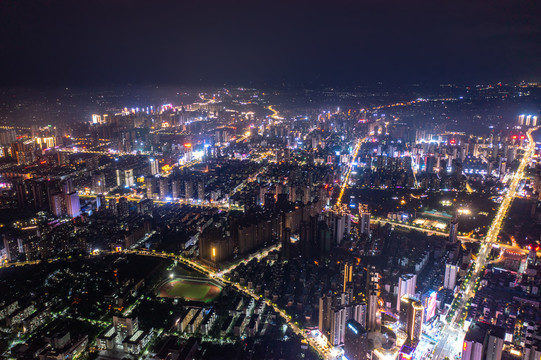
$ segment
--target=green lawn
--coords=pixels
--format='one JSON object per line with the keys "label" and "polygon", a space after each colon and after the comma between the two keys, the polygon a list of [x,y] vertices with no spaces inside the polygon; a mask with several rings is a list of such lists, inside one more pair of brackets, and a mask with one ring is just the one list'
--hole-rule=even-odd
{"label": "green lawn", "polygon": [[161,287],[159,293],[161,297],[182,298],[187,300],[209,302],[213,300],[220,293],[221,289],[216,286],[206,283],[189,280],[184,280],[173,280],[166,283]]}

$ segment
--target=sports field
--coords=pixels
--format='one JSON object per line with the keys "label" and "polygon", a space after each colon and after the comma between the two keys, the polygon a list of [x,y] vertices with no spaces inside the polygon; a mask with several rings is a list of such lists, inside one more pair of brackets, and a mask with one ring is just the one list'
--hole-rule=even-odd
{"label": "sports field", "polygon": [[177,278],[175,279],[166,281],[158,288],[158,294],[160,297],[171,298],[182,298],[186,300],[203,302],[208,303],[213,301],[221,292],[221,287],[208,282],[204,280],[198,280],[182,278]]}

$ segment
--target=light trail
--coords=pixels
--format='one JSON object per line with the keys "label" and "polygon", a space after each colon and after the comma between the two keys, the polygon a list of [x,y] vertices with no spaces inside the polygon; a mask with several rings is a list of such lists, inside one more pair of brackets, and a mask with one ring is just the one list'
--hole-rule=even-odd
{"label": "light trail", "polygon": [[342,198],[346,188],[347,188],[350,176],[352,171],[353,165],[360,149],[362,144],[366,141],[367,137],[365,137],[358,140],[354,149],[352,158],[348,166],[348,171],[347,169],[346,175],[342,184],[340,188],[340,192],[339,195],[337,199],[336,205],[338,208],[341,204]]}

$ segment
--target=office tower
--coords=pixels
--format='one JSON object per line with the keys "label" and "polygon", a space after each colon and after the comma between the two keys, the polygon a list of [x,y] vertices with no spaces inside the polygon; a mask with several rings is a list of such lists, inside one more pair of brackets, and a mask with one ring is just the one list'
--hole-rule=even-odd
{"label": "office tower", "polygon": [[424,321],[424,308],[421,303],[417,300],[407,295],[401,297],[400,314],[399,319],[401,324],[404,328],[410,342],[416,344],[420,340],[422,333],[422,325]]}
{"label": "office tower", "polygon": [[168,177],[160,177],[159,180],[159,196],[161,200],[165,200],[168,196],[169,198],[169,181]]}
{"label": "office tower", "polygon": [[105,175],[102,173],[96,173],[92,175],[92,191],[96,194],[106,193],[105,182]]}
{"label": "office tower", "polygon": [[193,198],[193,183],[191,180],[187,180],[184,184],[185,184],[185,199],[188,200],[192,200]]}
{"label": "office tower", "polygon": [[344,265],[344,269],[343,286],[343,292],[346,292],[346,289],[347,285],[353,281],[353,265],[346,262]]}
{"label": "office tower", "polygon": [[76,217],[80,215],[80,203],[79,196],[77,192],[73,192],[71,193],[63,195],[65,196],[66,212],[68,216],[72,218]]}
{"label": "office tower", "polygon": [[456,264],[447,263],[445,266],[444,284],[444,288],[453,290],[454,289],[456,285],[457,275],[459,270],[459,266]]}
{"label": "office tower", "polygon": [[470,326],[465,336],[464,340],[462,356],[462,360],[501,360],[505,336],[505,329],[501,327],[481,322],[473,322]]}
{"label": "office tower", "polygon": [[371,214],[368,209],[368,205],[364,204],[359,204],[359,218],[360,234],[365,234],[369,235],[370,233],[370,224]]}
{"label": "office tower", "polygon": [[375,266],[370,266],[367,270],[367,287],[366,294],[368,302],[367,307],[367,327],[366,327],[368,331],[376,331],[378,328],[377,316],[379,291],[379,275],[376,271]]}
{"label": "office tower", "polygon": [[331,314],[333,303],[332,296],[331,294],[327,294],[322,296],[319,300],[319,308],[318,327],[321,333],[324,334],[328,338],[331,326]]}
{"label": "office tower", "polygon": [[150,168],[150,175],[153,176],[157,174],[159,174],[159,163],[157,159],[151,158],[150,160],[149,158]]}
{"label": "office tower", "polygon": [[458,235],[458,219],[455,217],[450,223],[449,241],[452,243],[456,243]]}
{"label": "office tower", "polygon": [[127,198],[126,197],[122,197],[119,199],[118,206],[118,213],[119,217],[124,218],[129,216],[129,202]]}
{"label": "office tower", "polygon": [[358,322],[354,320],[347,320],[346,322],[344,338],[344,356],[349,360],[366,360],[370,359],[370,347],[368,339],[368,334],[365,328]]}
{"label": "office tower", "polygon": [[400,312],[401,301],[399,300],[405,295],[414,296],[416,287],[416,280],[417,276],[414,274],[406,274],[399,277],[398,282],[397,305],[397,311]]}
{"label": "office tower", "polygon": [[111,198],[108,202],[108,212],[113,216],[118,216],[118,209],[117,202],[115,198]]}

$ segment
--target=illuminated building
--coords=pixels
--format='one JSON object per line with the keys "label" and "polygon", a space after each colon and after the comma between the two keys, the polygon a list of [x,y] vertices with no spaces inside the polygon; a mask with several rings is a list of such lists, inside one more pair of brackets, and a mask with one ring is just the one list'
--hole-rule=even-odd
{"label": "illuminated building", "polygon": [[345,327],[344,344],[344,355],[346,359],[351,360],[366,360],[370,358],[370,347],[368,339],[368,334],[364,327],[355,320],[348,320]]}
{"label": "illuminated building", "polygon": [[173,179],[171,183],[171,186],[172,198],[175,199],[175,200],[180,198],[181,188],[181,181],[178,179]]}
{"label": "illuminated building", "polygon": [[113,316],[113,326],[117,335],[117,343],[121,343],[126,337],[134,335],[138,330],[138,318],[119,317],[121,316]]}
{"label": "illuminated building", "polygon": [[161,200],[165,200],[170,195],[169,190],[169,178],[167,177],[160,177],[159,180],[159,196]]}
{"label": "illuminated building", "polygon": [[101,194],[98,194],[96,198],[96,209],[97,207],[98,211],[102,211],[106,210],[107,205],[105,195]]}
{"label": "illuminated building", "polygon": [[129,215],[129,202],[127,198],[126,197],[122,197],[119,199],[118,206],[118,216],[122,218],[128,217]]}
{"label": "illuminated building", "polygon": [[202,201],[205,197],[205,184],[203,180],[202,180],[198,182],[198,187],[197,185],[198,193],[198,199]]}
{"label": "illuminated building", "polygon": [[458,221],[455,217],[450,223],[449,240],[452,243],[456,243],[458,238]]}
{"label": "illuminated building", "polygon": [[187,180],[184,184],[185,184],[185,199],[188,200],[192,200],[193,198],[193,183],[191,180]]}
{"label": "illuminated building", "polygon": [[319,310],[318,327],[320,332],[328,336],[331,326],[331,311],[333,303],[331,294],[327,294],[322,296],[319,300]]}
{"label": "illuminated building", "polygon": [[364,204],[359,204],[359,221],[360,233],[369,235],[370,233],[370,224],[371,214],[368,210],[368,205]]}
{"label": "illuminated building", "polygon": [[422,326],[424,319],[424,308],[421,303],[417,300],[407,295],[401,297],[400,315],[399,319],[401,324],[404,328],[407,334],[408,339],[412,344],[417,344],[421,337],[422,333]]}
{"label": "illuminated building", "polygon": [[366,294],[368,302],[367,307],[367,325],[366,327],[368,331],[376,331],[378,328],[378,323],[377,318],[378,314],[377,310],[378,310],[379,284],[379,275],[376,271],[375,267],[372,266],[367,269],[367,287]]}
{"label": "illuminated building", "polygon": [[415,295],[416,283],[417,276],[414,274],[407,274],[399,277],[398,282],[397,305],[396,309],[400,313],[401,300],[404,295],[413,296]]}
{"label": "illuminated building", "polygon": [[501,360],[505,336],[505,329],[501,327],[481,322],[473,322],[469,328],[465,336],[463,345],[462,358],[464,360]]}
{"label": "illuminated building", "polygon": [[79,196],[77,192],[71,192],[73,193],[65,194],[65,198],[66,210],[68,216],[72,218],[80,215],[80,203]]}
{"label": "illuminated building", "polygon": [[331,325],[329,341],[333,346],[337,346],[344,343],[344,339],[346,324],[346,309],[342,307],[338,308],[332,309],[331,316]]}
{"label": "illuminated building", "polygon": [[127,169],[123,170],[117,169],[116,172],[116,176],[117,186],[122,187],[120,186],[124,186],[129,187],[134,185],[134,180],[133,169]]}
{"label": "illuminated building", "polygon": [[432,291],[428,294],[429,295],[424,297],[423,306],[425,308],[425,312],[424,321],[426,322],[430,320],[435,314],[436,313],[437,301],[437,293],[436,291]]}
{"label": "illuminated building", "polygon": [[102,173],[96,173],[92,175],[92,191],[97,194],[105,193],[106,192],[105,183],[105,175]]}
{"label": "illuminated building", "polygon": [[159,163],[157,159],[152,158],[149,160],[150,164],[150,175],[152,176],[158,174],[159,174]]}
{"label": "illuminated building", "polygon": [[353,265],[348,263],[345,263],[344,265],[344,269],[343,288],[343,292],[347,292],[346,291],[347,284],[352,282],[353,278]]}
{"label": "illuminated building", "polygon": [[459,270],[459,266],[456,264],[447,263],[445,267],[444,284],[444,288],[453,290],[454,289],[456,285],[457,275]]}
{"label": "illuminated building", "polygon": [[108,202],[108,212],[113,216],[117,216],[118,214],[117,206],[117,202],[115,198],[111,198]]}

